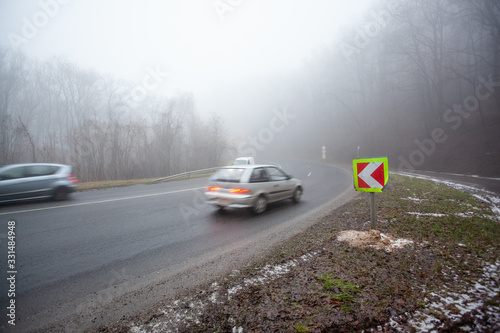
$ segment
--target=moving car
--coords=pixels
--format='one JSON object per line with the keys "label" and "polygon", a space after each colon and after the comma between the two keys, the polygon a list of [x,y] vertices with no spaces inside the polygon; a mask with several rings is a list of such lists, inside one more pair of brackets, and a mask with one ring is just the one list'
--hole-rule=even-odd
{"label": "moving car", "polygon": [[241,208],[251,208],[255,214],[262,214],[266,209],[268,204],[281,200],[287,199],[291,199],[296,203],[300,201],[303,191],[303,189],[301,181],[292,177],[276,166],[270,165],[234,165],[221,168],[212,175],[207,186],[205,191],[206,203],[214,205],[222,209],[226,207]]}
{"label": "moving car", "polygon": [[74,191],[76,187],[77,179],[72,173],[72,167],[67,165],[42,163],[34,163],[30,164],[15,164],[4,166],[0,168],[0,203],[4,203],[17,201],[43,199],[51,198],[54,200],[63,200],[67,199],[68,194]]}
{"label": "moving car", "polygon": [[253,157],[240,157],[234,160],[233,165],[251,165],[255,164],[255,161]]}

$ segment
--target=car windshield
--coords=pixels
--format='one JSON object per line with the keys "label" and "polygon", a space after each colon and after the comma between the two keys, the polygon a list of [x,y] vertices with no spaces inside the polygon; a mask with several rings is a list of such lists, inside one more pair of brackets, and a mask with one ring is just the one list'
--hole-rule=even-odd
{"label": "car windshield", "polygon": [[244,172],[245,169],[241,168],[222,168],[224,169],[219,169],[210,179],[211,181],[228,182],[240,182],[241,177]]}

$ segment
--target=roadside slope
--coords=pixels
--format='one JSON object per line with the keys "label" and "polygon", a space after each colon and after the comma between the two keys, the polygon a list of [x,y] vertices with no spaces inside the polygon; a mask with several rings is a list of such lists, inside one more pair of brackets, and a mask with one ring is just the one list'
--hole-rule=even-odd
{"label": "roadside slope", "polygon": [[[163,303],[139,315],[105,327],[101,327],[101,331],[166,332],[220,331],[224,332],[281,331],[314,332],[327,330],[360,331],[370,329],[385,331],[413,330],[423,332],[435,329],[461,331],[486,332],[500,330],[500,276],[500,229],[499,218],[487,203],[476,197],[445,185],[423,180],[392,175],[390,189],[377,196],[378,229],[383,236],[373,235],[372,241],[393,244],[387,247],[364,246],[348,242],[369,228],[369,200],[365,194],[322,217],[305,232],[282,242],[267,256],[223,278],[211,282],[195,292]],[[354,236],[339,238],[340,233],[349,230],[357,231]]]}

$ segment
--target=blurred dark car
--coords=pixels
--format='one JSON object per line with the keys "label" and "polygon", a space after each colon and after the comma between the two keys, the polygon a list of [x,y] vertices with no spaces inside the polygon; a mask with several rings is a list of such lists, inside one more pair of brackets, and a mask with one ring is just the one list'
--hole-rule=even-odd
{"label": "blurred dark car", "polygon": [[276,166],[270,165],[234,165],[221,168],[209,179],[209,183],[205,191],[206,203],[214,205],[222,209],[226,207],[241,208],[251,208],[255,214],[261,214],[266,210],[268,203],[276,202],[280,200],[291,199],[296,203],[301,199],[303,189],[301,181],[292,177]]}
{"label": "blurred dark car", "polygon": [[44,199],[63,200],[67,199],[69,193],[74,192],[76,188],[77,179],[72,173],[72,167],[67,165],[58,164],[36,163],[30,164],[16,164],[4,166],[0,168],[0,203],[5,203],[18,201]]}

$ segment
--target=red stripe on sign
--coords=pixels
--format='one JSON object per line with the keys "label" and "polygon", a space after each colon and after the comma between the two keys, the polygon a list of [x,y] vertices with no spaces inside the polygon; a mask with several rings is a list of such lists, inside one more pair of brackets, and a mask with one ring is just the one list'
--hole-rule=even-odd
{"label": "red stripe on sign", "polygon": [[371,175],[373,179],[377,181],[381,186],[384,186],[385,180],[384,167],[384,163],[382,163]]}
{"label": "red stripe on sign", "polygon": [[369,163],[357,163],[357,173],[358,175],[367,167]]}
{"label": "red stripe on sign", "polygon": [[365,181],[358,176],[358,188],[371,188]]}

